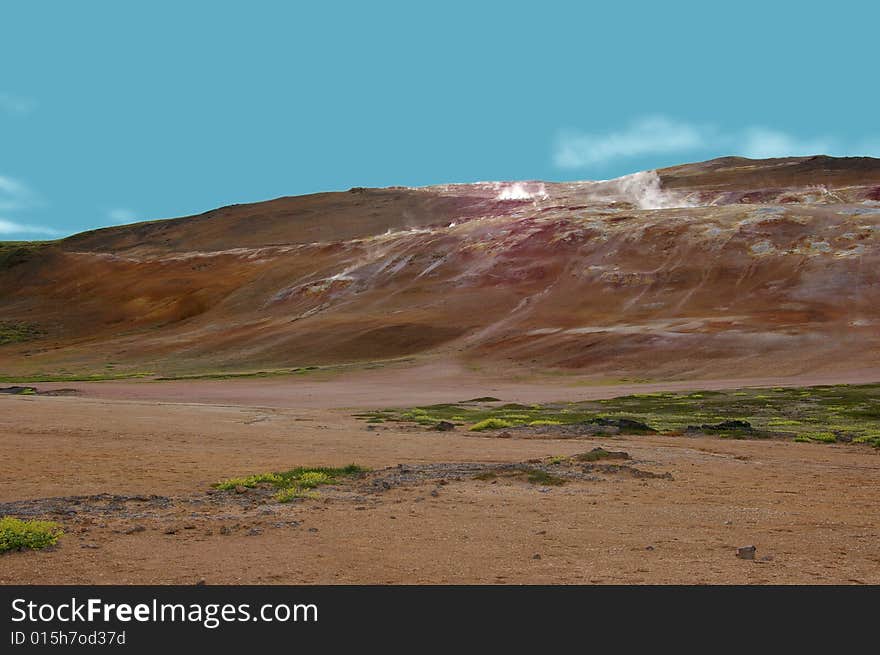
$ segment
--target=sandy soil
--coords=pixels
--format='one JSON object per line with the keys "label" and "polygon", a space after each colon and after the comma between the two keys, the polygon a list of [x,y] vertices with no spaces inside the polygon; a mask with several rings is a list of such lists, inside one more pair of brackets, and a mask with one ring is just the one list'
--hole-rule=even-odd
{"label": "sandy soil", "polygon": [[715,390],[748,387],[800,386],[846,383],[873,383],[880,379],[880,368],[851,369],[840,372],[780,377],[771,375],[771,368],[764,375],[674,381],[628,382],[575,374],[565,375],[530,375],[517,368],[486,367],[486,372],[477,372],[453,360],[437,358],[422,358],[427,360],[414,365],[406,362],[373,369],[319,372],[301,375],[225,380],[200,379],[168,381],[130,380],[87,382],[23,383],[35,385],[41,390],[76,389],[80,397],[110,400],[138,400],[168,403],[222,404],[279,408],[309,408],[313,409],[407,407],[465,400],[490,395],[512,402],[541,402],[586,400],[660,391]]}
{"label": "sandy soil", "polygon": [[[479,380],[414,382],[414,378],[387,372],[322,380],[284,379],[175,383],[67,383],[83,391],[81,397],[0,397],[0,505],[33,500],[32,507],[74,510],[50,515],[68,530],[55,550],[0,555],[0,583],[471,583],[880,583],[880,505],[880,452],[861,446],[654,436],[565,439],[525,439],[438,432],[387,425],[371,430],[339,407],[376,407],[461,399],[489,394],[508,400],[538,400],[617,395],[633,390],[626,387],[544,385]],[[539,487],[520,479],[479,480],[459,475],[394,485],[387,489],[329,489],[316,499],[286,505],[208,493],[211,483],[226,477],[304,465],[342,465],[353,462],[379,470],[401,464],[516,462],[587,451],[598,445],[629,452],[638,471],[671,474],[672,480],[605,472],[558,487]],[[93,512],[82,509],[107,497],[50,503],[38,499],[119,493],[116,511]],[[735,549],[748,543],[757,545],[756,561],[737,559]],[[718,389],[723,383],[701,382],[689,386]]]}

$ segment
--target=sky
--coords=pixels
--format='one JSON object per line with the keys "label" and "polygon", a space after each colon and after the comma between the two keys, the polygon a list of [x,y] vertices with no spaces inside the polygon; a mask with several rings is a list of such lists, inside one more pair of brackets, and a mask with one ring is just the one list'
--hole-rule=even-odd
{"label": "sky", "polygon": [[98,227],[199,213],[223,205],[358,186],[421,185],[470,181],[606,179],[637,171],[731,154],[755,157],[819,154],[880,156],[876,36],[880,4],[843,1],[823,6],[800,2],[543,2],[313,2],[81,2],[0,0],[0,240],[51,239]]}

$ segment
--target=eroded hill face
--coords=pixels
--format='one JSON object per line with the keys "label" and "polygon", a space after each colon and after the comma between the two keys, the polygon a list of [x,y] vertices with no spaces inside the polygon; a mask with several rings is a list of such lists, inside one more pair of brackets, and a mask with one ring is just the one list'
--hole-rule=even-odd
{"label": "eroded hill face", "polygon": [[27,327],[29,337],[0,345],[1,375],[137,372],[164,374],[277,368],[437,354],[480,365],[570,370],[607,377],[731,377],[865,368],[880,364],[880,160],[815,158],[756,161],[732,157],[640,174],[605,182],[472,184],[410,189],[354,190],[229,207],[195,217],[127,226],[77,235],[52,246],[12,253],[0,251],[0,325]]}

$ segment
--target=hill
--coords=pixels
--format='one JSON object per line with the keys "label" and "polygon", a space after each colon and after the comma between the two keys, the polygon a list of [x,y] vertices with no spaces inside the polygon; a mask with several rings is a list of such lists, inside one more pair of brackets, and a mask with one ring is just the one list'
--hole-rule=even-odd
{"label": "hill", "polygon": [[453,358],[474,367],[571,372],[613,378],[741,377],[769,371],[784,375],[880,366],[880,159],[815,157],[762,160],[726,157],[598,182],[461,184],[418,188],[354,189],[222,208],[196,216],[95,230],[47,244],[0,245],[0,338],[0,373],[3,377],[152,374],[171,375],[274,369],[413,357]]}

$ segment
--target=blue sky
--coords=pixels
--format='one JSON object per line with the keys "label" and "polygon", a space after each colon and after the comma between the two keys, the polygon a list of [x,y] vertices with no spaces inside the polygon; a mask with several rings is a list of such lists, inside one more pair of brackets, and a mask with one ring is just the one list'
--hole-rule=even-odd
{"label": "blue sky", "polygon": [[863,2],[814,6],[801,2],[606,2],[320,2],[82,2],[3,2],[0,37],[0,239],[51,238],[101,226],[201,212],[222,205],[355,186],[419,185],[501,179],[603,179],[639,170],[728,154],[775,157],[790,154],[880,155],[876,35],[880,9]]}

